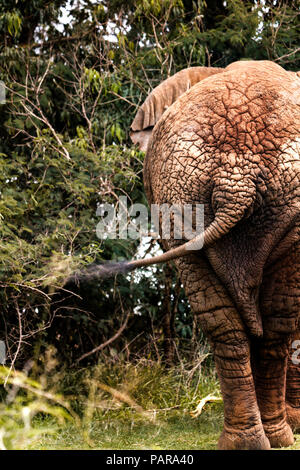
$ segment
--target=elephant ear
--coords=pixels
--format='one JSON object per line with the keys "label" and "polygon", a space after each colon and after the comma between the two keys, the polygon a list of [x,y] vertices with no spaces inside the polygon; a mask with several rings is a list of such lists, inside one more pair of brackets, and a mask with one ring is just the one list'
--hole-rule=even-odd
{"label": "elephant ear", "polygon": [[130,135],[131,139],[134,143],[139,145],[140,150],[146,151],[152,132],[153,128],[167,108],[171,105],[184,93],[197,83],[210,76],[225,71],[221,68],[203,67],[193,67],[182,70],[171,77],[165,80],[152,91],[139,109],[131,126],[132,131]]}

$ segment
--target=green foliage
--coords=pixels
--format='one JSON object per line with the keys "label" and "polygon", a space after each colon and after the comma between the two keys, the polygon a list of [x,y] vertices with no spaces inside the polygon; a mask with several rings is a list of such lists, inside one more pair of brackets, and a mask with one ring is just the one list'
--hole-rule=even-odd
{"label": "green foliage", "polygon": [[[191,417],[190,412],[194,410],[202,398],[210,394],[219,396],[219,389],[214,371],[208,369],[203,374],[202,363],[205,357],[198,356],[198,364],[182,363],[178,368],[168,369],[154,361],[144,359],[129,363],[125,361],[115,362],[111,357],[93,367],[67,373],[61,385],[63,393],[80,417],[80,427],[70,423],[60,427],[56,433],[41,438],[37,449],[55,449],[88,448],[101,449],[182,448],[215,448],[222,419],[222,403],[207,403],[200,417],[196,419]],[[48,425],[53,425],[53,418],[36,417],[34,427],[41,430]],[[80,428],[86,432],[78,432]]]}
{"label": "green foliage", "polygon": [[[83,354],[110,338],[129,313],[129,326],[114,344],[115,354],[138,354],[161,355],[164,335],[163,317],[165,313],[167,277],[165,270],[159,267],[132,277],[72,287],[74,295],[64,288],[64,282],[73,271],[93,262],[130,258],[136,253],[138,241],[99,240],[96,235],[98,203],[115,203],[120,195],[127,194],[131,202],[145,202],[142,183],[143,154],[132,146],[129,136],[130,125],[138,107],[152,88],[168,76],[186,67],[195,65],[224,66],[235,60],[248,58],[273,60],[291,70],[300,70],[298,39],[299,21],[299,1],[271,1],[213,0],[209,1],[171,0],[162,1],[152,0],[105,0],[101,2],[54,0],[45,3],[41,0],[2,0],[0,7],[0,78],[6,85],[7,104],[1,104],[0,141],[0,339],[6,339],[8,360],[23,362],[50,342],[56,343],[63,360],[75,361]],[[199,335],[182,290],[176,291],[176,274],[171,279],[170,307],[175,309],[176,346],[184,356],[196,348],[195,336]],[[62,14],[70,16],[62,23]],[[33,348],[34,338],[39,340]],[[96,355],[88,358],[95,361]]]}
{"label": "green foliage", "polygon": [[172,13],[174,16],[179,15],[177,16],[184,15],[184,6],[182,0],[166,0],[162,1],[156,0],[137,0],[136,3],[136,8],[135,15],[138,17],[152,14],[154,17],[164,19],[166,14]]}
{"label": "green foliage", "polygon": [[17,11],[12,11],[1,15],[0,20],[4,25],[5,23],[8,33],[13,37],[17,37],[19,34],[21,29],[22,19],[19,12]]}
{"label": "green foliage", "polygon": [[[58,394],[44,388],[45,375],[38,381],[28,377],[25,372],[12,371],[8,368],[0,366],[0,385],[5,384],[6,390],[5,394],[2,390],[2,395],[6,395],[5,400],[0,403],[0,450],[9,450],[26,449],[30,445],[37,442],[42,435],[52,434],[57,430],[58,426],[63,424],[67,421],[74,421],[76,416],[70,408],[68,403]],[[36,415],[51,416],[54,420],[50,426],[38,429],[33,426],[33,421]]]}

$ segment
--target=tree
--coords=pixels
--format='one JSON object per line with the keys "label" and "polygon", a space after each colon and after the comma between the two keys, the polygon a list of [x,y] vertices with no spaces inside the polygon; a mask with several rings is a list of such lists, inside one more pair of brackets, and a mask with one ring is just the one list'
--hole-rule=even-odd
{"label": "tree", "polygon": [[[7,100],[1,106],[0,147],[0,271],[1,335],[6,341],[9,360],[21,362],[30,356],[47,342],[55,343],[65,360],[74,361],[107,340],[123,325],[129,314],[128,326],[115,341],[114,346],[117,355],[129,343],[131,354],[151,349],[154,340],[172,362],[175,352],[166,345],[174,344],[174,338],[192,337],[193,324],[188,305],[176,276],[158,266],[150,277],[142,273],[137,277],[95,282],[67,291],[63,283],[70,273],[88,264],[107,259],[132,258],[138,247],[137,240],[99,240],[94,232],[98,221],[96,210],[99,203],[118,203],[118,196],[126,194],[132,202],[146,203],[142,184],[142,168],[143,156],[129,141],[129,128],[137,109],[152,88],[168,76],[186,67],[196,65],[225,66],[236,59],[271,59],[291,70],[300,70],[300,61],[297,34],[299,27],[299,1],[244,1],[132,0],[125,2],[106,0],[95,3],[89,0],[20,1],[6,0],[0,4],[0,79],[5,83]],[[67,22],[62,23],[62,13],[69,15]],[[168,303],[169,293],[173,300]]]}

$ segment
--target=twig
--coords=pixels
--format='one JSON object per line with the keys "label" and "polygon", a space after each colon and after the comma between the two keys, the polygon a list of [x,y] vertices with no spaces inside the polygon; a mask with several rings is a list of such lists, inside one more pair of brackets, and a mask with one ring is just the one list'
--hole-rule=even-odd
{"label": "twig", "polygon": [[291,56],[291,55],[295,54],[300,51],[300,47],[296,49],[290,53],[284,55],[274,60],[275,62],[287,57]]}
{"label": "twig", "polygon": [[118,338],[122,333],[126,327],[130,314],[131,313],[128,313],[124,323],[123,324],[115,334],[114,336],[113,336],[105,342],[98,346],[92,350],[82,355],[76,362],[79,362],[85,358],[105,348],[106,347]]}
{"label": "twig", "polygon": [[4,382],[4,387],[6,387],[9,377],[14,366],[14,364],[19,353],[21,346],[23,337],[22,330],[22,325],[21,312],[20,312],[18,304],[16,300],[14,300],[14,302],[18,316],[19,332],[19,337],[17,349],[12,361],[8,372]]}
{"label": "twig", "polygon": [[221,402],[223,401],[221,397],[217,397],[212,395],[207,395],[209,396],[204,397],[197,406],[195,410],[190,413],[193,418],[194,418],[198,417],[201,413],[206,403],[211,402]]}
{"label": "twig", "polygon": [[123,392],[117,390],[107,385],[102,383],[97,383],[98,387],[104,391],[110,393],[116,400],[121,401],[126,403],[133,408],[138,412],[142,414],[147,414],[143,408],[139,405],[127,394]]}

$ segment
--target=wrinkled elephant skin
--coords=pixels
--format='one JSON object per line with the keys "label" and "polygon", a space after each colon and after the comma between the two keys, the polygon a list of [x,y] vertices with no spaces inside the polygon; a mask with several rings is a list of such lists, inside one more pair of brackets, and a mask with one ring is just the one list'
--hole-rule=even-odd
{"label": "wrinkled elephant skin", "polygon": [[[176,95],[173,104],[158,103],[166,94],[153,91],[135,121],[134,134],[147,131],[147,140],[143,142],[143,148],[147,148],[144,170],[145,189],[149,203],[164,204],[204,204],[205,230],[215,225],[214,237],[204,243],[204,248],[174,259],[193,311],[212,346],[224,403],[224,428],[218,443],[220,449],[264,449],[288,446],[293,443],[293,434],[288,419],[294,429],[300,428],[300,366],[291,362],[291,340],[299,339],[300,285],[300,236],[299,221],[300,207],[299,186],[300,164],[300,78],[296,73],[288,72],[276,64],[266,61],[240,61],[232,64],[225,69],[207,72]],[[165,250],[172,250],[185,242],[171,239],[163,241]],[[288,417],[287,421],[285,392],[288,400]],[[168,89],[168,81],[160,89]],[[153,117],[147,118],[150,109]]]}

